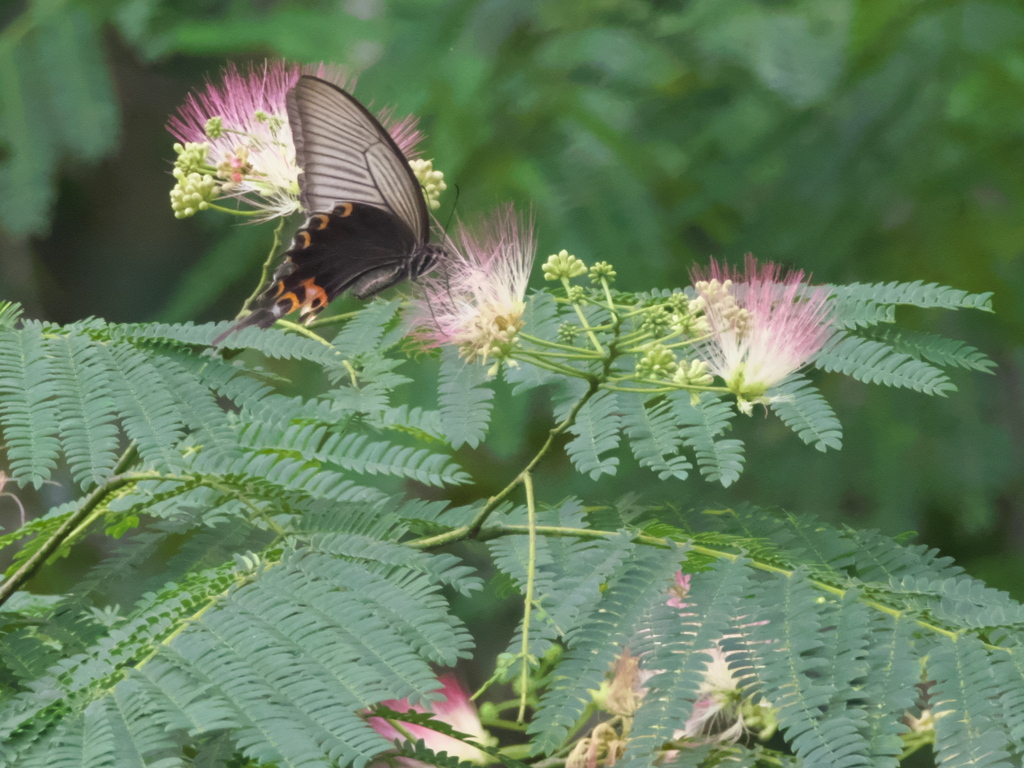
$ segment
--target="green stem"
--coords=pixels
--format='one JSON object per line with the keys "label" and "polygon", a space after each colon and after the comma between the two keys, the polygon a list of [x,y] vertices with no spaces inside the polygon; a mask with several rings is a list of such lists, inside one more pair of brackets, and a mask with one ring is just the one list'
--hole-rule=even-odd
{"label": "green stem", "polygon": [[48,540],[27,559],[18,570],[0,584],[0,607],[37,572],[40,567],[60,548],[89,516],[100,505],[112,494],[124,486],[135,481],[134,477],[123,474],[138,457],[136,445],[132,444],[122,455],[114,468],[112,476],[103,485],[96,488],[85,497],[80,508],[69,516],[57,529]]}
{"label": "green stem", "polygon": [[305,327],[312,329],[339,324],[354,317],[358,314],[358,311],[353,311],[329,317],[312,321]]}
{"label": "green stem", "polygon": [[[701,545],[686,542],[690,551],[720,560],[734,561],[742,557],[747,557],[752,567],[765,572],[791,577],[794,571],[751,558],[747,555],[728,552]],[[589,529],[580,529],[558,526],[535,526],[535,533],[553,537],[567,537],[585,539],[603,539],[618,536],[620,532]],[[497,524],[481,530],[476,538],[479,542],[510,535],[530,535],[530,526],[507,524]],[[664,549],[675,546],[680,543],[673,539],[640,534],[635,537],[636,542]],[[874,600],[860,599],[863,604],[898,619],[904,616],[904,612]],[[955,641],[961,634],[918,619],[913,619],[919,626]],[[816,588],[842,599],[849,591],[815,579],[808,579]],[[1010,652],[1007,648],[985,643],[986,647]]]}
{"label": "green stem", "polygon": [[518,361],[526,362],[531,365],[564,375],[576,378],[589,378],[589,374],[572,367],[560,365],[543,359],[539,359],[532,357],[531,353],[521,350],[516,350],[509,356]]}
{"label": "green stem", "polygon": [[584,352],[570,353],[559,350],[555,351],[543,351],[535,349],[524,349],[528,354],[545,358],[549,358],[571,360],[586,360],[590,361],[601,360],[602,358],[590,352]]}
{"label": "green stem", "polygon": [[262,267],[260,279],[254,292],[246,299],[240,312],[236,317],[237,320],[248,314],[251,306],[263,290],[269,279],[271,269],[276,259],[277,251],[281,243],[280,237],[286,219],[282,218],[274,229],[273,240],[271,248],[267,258],[264,262]]}
{"label": "green stem", "polygon": [[328,341],[305,326],[301,324],[286,320],[280,319],[275,324],[281,327],[287,329],[311,339],[329,348],[334,349],[333,345]]}
{"label": "green stem", "polygon": [[595,395],[599,388],[597,380],[593,379],[587,391],[574,405],[564,420],[550,430],[546,441],[522,471],[505,487],[486,502],[470,524],[455,528],[442,534],[416,539],[406,542],[408,546],[419,549],[432,548],[456,541],[475,537],[492,512],[524,479],[526,475],[532,472],[552,447],[556,438],[570,426],[571,426],[583,405]]}
{"label": "green stem", "polygon": [[536,555],[536,515],[533,484],[531,475],[528,471],[524,473],[523,480],[527,503],[528,521],[528,567],[522,635],[522,643],[521,660],[522,668],[520,684],[520,702],[517,719],[518,723],[524,723],[525,719],[530,671],[529,636],[535,585]]}
{"label": "green stem", "polygon": [[600,281],[602,287],[606,298],[607,306],[613,318],[613,323],[621,322],[618,318],[618,313],[616,309],[616,306],[611,295],[609,285],[606,278],[602,277]]}
{"label": "green stem", "polygon": [[536,345],[550,348],[563,350],[572,353],[586,354],[593,359],[600,359],[602,356],[596,353],[569,344],[565,344],[544,339],[526,333],[520,332],[517,337]]}
{"label": "green stem", "polygon": [[[580,321],[582,327],[587,334],[598,353],[602,356],[606,354],[603,347],[597,338],[579,303],[573,301],[572,305]],[[561,281],[568,295],[571,287],[567,278],[562,277]]]}
{"label": "green stem", "polygon": [[213,203],[208,202],[207,205],[208,206],[207,210],[216,210],[216,211],[242,217],[250,218],[261,213],[261,211],[249,211],[229,208]]}

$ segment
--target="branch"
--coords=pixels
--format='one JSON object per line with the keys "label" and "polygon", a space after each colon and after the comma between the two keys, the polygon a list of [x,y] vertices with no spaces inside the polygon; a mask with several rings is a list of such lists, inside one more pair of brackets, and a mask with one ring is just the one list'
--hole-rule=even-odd
{"label": "branch", "polygon": [[114,473],[105,484],[96,488],[85,497],[81,507],[64,521],[44,544],[29,557],[21,567],[0,585],[0,607],[33,576],[52,554],[58,550],[78,527],[83,522],[87,519],[94,509],[104,502],[110,495],[126,485],[139,480],[136,476],[122,474],[137,458],[137,449],[133,443],[123,454],[114,469]]}

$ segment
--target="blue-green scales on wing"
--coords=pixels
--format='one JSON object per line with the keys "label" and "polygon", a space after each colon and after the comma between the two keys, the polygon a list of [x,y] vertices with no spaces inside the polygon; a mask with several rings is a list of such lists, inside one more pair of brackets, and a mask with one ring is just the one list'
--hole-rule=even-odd
{"label": "blue-green scales on wing", "polygon": [[217,345],[233,332],[249,326],[269,327],[278,319],[298,309],[303,320],[313,319],[326,305],[346,290],[363,300],[405,279],[415,279],[431,270],[445,252],[442,246],[430,243],[429,217],[421,186],[399,147],[375,117],[348,93],[331,82],[304,74],[287,95],[287,113],[300,172],[301,204],[310,217],[296,233],[284,259],[250,313],[214,340]]}

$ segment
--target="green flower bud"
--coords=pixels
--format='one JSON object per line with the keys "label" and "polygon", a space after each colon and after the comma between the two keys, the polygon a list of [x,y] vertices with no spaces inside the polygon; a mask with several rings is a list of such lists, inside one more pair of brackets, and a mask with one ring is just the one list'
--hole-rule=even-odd
{"label": "green flower bud", "polygon": [[580,327],[571,323],[562,323],[558,330],[558,337],[559,341],[570,344],[574,342],[581,331]]}
{"label": "green flower bud", "polygon": [[570,279],[581,276],[587,273],[587,267],[583,262],[563,249],[557,254],[552,254],[542,268],[546,280]]}
{"label": "green flower bud", "polygon": [[576,303],[582,302],[585,297],[585,289],[581,286],[571,286],[567,292],[567,297],[571,302]]}
{"label": "green flower bud", "polygon": [[673,381],[677,384],[682,385],[697,385],[701,386],[710,385],[713,381],[713,377],[708,371],[708,367],[706,361],[694,359],[688,362],[684,361],[678,368],[673,377]]}
{"label": "green flower bud", "polygon": [[209,138],[214,140],[224,136],[223,119],[219,115],[208,119],[205,125],[204,132]]}
{"label": "green flower bud", "polygon": [[608,262],[602,261],[591,266],[589,273],[591,281],[595,284],[600,283],[602,279],[611,284],[617,275],[616,271],[613,268]]}
{"label": "green flower bud", "polygon": [[668,310],[662,305],[656,305],[648,309],[645,314],[641,329],[646,332],[656,336],[660,334],[671,324],[672,318]]}
{"label": "green flower bud", "polygon": [[408,162],[420,184],[428,206],[432,210],[436,210],[440,207],[439,196],[447,188],[443,172],[433,169],[433,160],[415,159]]}
{"label": "green flower bud", "polygon": [[660,344],[654,344],[638,361],[635,369],[638,377],[660,379],[671,375],[679,368],[673,351]]}
{"label": "green flower bud", "polygon": [[179,180],[170,193],[172,211],[176,218],[187,218],[202,210],[209,208],[209,201],[215,198],[220,190],[216,180],[209,174],[202,175],[198,173],[185,173],[179,168],[175,168],[172,174]]}
{"label": "green flower bud", "polygon": [[196,143],[190,142],[186,144],[175,143],[173,147],[178,156],[175,162],[175,171],[179,170],[186,174],[197,172],[202,174],[207,168],[207,160],[210,147],[209,143]]}
{"label": "green flower bud", "polygon": [[685,293],[677,291],[672,293],[667,299],[666,302],[673,312],[681,313],[685,313],[689,311],[691,300],[687,297]]}

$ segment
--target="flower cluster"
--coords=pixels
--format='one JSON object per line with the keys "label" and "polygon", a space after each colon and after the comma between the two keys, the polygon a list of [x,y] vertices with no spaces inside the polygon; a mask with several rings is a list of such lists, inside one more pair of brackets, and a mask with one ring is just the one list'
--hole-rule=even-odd
{"label": "flower cluster", "polygon": [[457,347],[461,356],[469,362],[493,360],[499,361],[507,357],[523,324],[524,298],[535,251],[532,222],[521,222],[510,205],[497,212],[474,230],[459,226],[449,252],[437,275],[424,280],[422,294],[412,302],[410,321],[414,336],[429,346],[451,345]]}
{"label": "flower cluster", "polygon": [[[591,265],[565,250],[551,255],[543,266],[544,280],[561,283],[568,312],[560,310],[557,340],[524,335],[525,292],[534,256],[532,224],[520,222],[509,205],[475,228],[459,227],[433,275],[426,278],[408,316],[413,336],[430,347],[452,345],[467,362],[492,363],[493,374],[502,360],[513,366],[519,361],[584,379],[597,367],[616,371],[611,389],[656,394],[687,390],[696,405],[705,391],[732,392],[742,413],[773,400],[768,392],[806,364],[821,350],[831,333],[829,290],[807,284],[803,271],[784,271],[774,263],[760,264],[748,253],[742,272],[712,260],[709,267],[692,269],[693,291],[636,295],[612,291],[617,271],[605,260]],[[225,196],[246,203],[247,213],[267,220],[300,210],[300,175],[286,109],[286,96],[304,72],[329,77],[324,65],[310,69],[278,62],[242,71],[228,65],[221,82],[189,96],[167,127],[178,139],[171,204],[176,216],[185,217],[215,206],[214,201]],[[428,208],[435,211],[446,182],[431,160],[411,159],[410,167],[420,183]],[[409,156],[420,138],[414,118],[396,121],[385,111],[379,118],[402,152]],[[610,367],[609,353],[630,362]]]}
{"label": "flower cluster", "polygon": [[[220,83],[208,83],[204,90],[189,95],[166,127],[179,141],[174,147],[178,155],[173,173],[178,182],[170,195],[175,216],[183,218],[210,207],[217,198],[232,198],[244,204],[258,220],[268,220],[300,211],[299,169],[286,110],[286,96],[302,74],[312,74],[350,89],[353,83],[324,65],[304,67],[277,61],[241,70],[229,63]],[[397,121],[387,110],[377,116],[403,153],[409,157],[422,137],[412,116]],[[436,198],[445,187],[442,173],[429,167],[422,182],[428,202],[436,208]]]}
{"label": "flower cluster", "polygon": [[[705,744],[729,745],[752,731],[761,739],[769,738],[776,728],[775,715],[766,702],[756,704],[745,696],[729,664],[728,654],[717,644],[701,653],[708,657],[690,716],[675,730],[672,740],[679,749]],[[615,717],[616,721],[600,723],[576,744],[566,764],[574,768],[595,768],[599,765],[612,767],[628,748],[631,722],[648,692],[647,683],[660,672],[641,667],[642,658],[633,655],[625,648],[614,664],[609,681],[604,684],[595,699],[597,706]],[[684,601],[690,589],[690,575],[677,572],[666,604],[683,612],[691,607]],[[679,750],[671,749],[662,756],[665,762],[670,762]]]}
{"label": "flower cluster", "polygon": [[748,253],[743,274],[713,260],[709,270],[694,269],[692,275],[699,304],[709,329],[709,338],[698,350],[710,371],[723,379],[728,389],[736,395],[741,410],[749,413],[753,404],[767,402],[766,392],[804,365],[823,347],[831,332],[831,319],[828,305],[829,289],[807,285],[803,271],[783,273],[780,266],[770,263],[761,265]]}
{"label": "flower cluster", "polygon": [[[389,700],[381,703],[395,712],[406,712],[410,710],[423,713],[429,711],[435,719],[450,726],[456,731],[471,737],[480,745],[491,746],[497,742],[484,728],[475,707],[459,681],[452,674],[441,674],[439,678],[445,698],[442,702],[433,702],[428,710],[420,706],[413,707],[405,700]],[[426,747],[437,753],[443,752],[462,761],[482,765],[492,762],[493,758],[485,752],[475,748],[462,741],[425,726],[398,721],[397,725],[381,717],[371,717],[368,722],[379,734],[392,741],[411,737],[416,740],[422,740]],[[396,762],[405,768],[426,768],[426,764],[407,758],[400,758],[396,761],[380,762],[374,765],[382,767],[392,762]]]}
{"label": "flower cluster", "polygon": [[439,196],[447,187],[443,172],[434,169],[432,160],[420,159],[410,160],[410,165],[422,188],[429,209],[436,210],[440,207]]}

